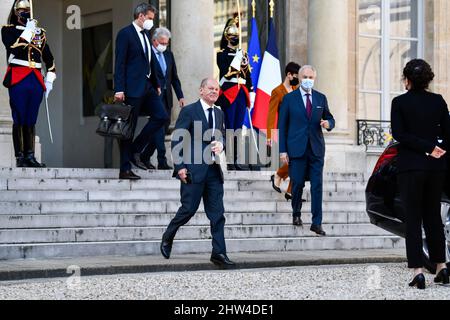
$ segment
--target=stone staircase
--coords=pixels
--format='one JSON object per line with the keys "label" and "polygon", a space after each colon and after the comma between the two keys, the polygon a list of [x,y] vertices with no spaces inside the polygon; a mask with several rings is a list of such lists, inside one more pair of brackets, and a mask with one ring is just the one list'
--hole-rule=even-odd
{"label": "stone staircase", "polygon": [[[179,182],[171,178],[171,172],[138,172],[145,179],[135,182],[117,180],[118,170],[78,169],[0,169],[0,260],[61,258],[66,257],[160,255],[159,246],[162,234],[179,207]],[[404,247],[404,241],[370,224],[365,209],[364,191],[367,177],[363,174],[328,173],[324,178],[324,228],[329,236],[322,239],[309,232],[309,225],[299,228],[292,226],[291,205],[279,194],[272,190],[269,173],[231,172],[226,175],[225,202],[227,223],[225,233],[229,252],[258,252],[320,250],[388,249]],[[210,253],[211,249],[209,222],[201,205],[199,212],[188,225],[179,231],[172,254]],[[304,206],[303,221],[307,223],[311,222],[309,189],[304,196],[308,201]]]}

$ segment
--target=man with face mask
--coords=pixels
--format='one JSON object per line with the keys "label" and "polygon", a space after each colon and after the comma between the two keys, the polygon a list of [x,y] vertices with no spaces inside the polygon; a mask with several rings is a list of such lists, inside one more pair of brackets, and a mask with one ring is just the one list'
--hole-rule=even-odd
{"label": "man with face mask", "polygon": [[[299,84],[298,74],[301,67],[300,65],[294,62],[290,62],[285,69],[285,81],[272,91],[269,106],[269,110],[267,122],[267,137],[269,145],[271,146],[272,138],[272,130],[277,129],[278,127],[278,119],[279,109],[285,95],[297,89]],[[283,167],[279,169],[277,173],[271,177],[273,187],[277,192],[282,193],[280,187],[282,180],[286,180],[289,176],[288,165],[283,165]],[[285,196],[288,201],[292,198],[292,183],[290,183]]]}
{"label": "man with face mask", "polygon": [[119,31],[116,41],[115,79],[115,101],[122,102],[135,107],[132,117],[132,123],[135,127],[141,110],[145,110],[150,117],[149,122],[135,140],[120,141],[121,160],[120,179],[137,180],[141,178],[131,171],[131,163],[138,167],[142,167],[139,156],[148,144],[151,138],[168,120],[168,116],[160,99],[151,99],[152,96],[161,94],[161,85],[157,77],[157,60],[151,48],[150,35],[149,31],[153,28],[153,20],[158,10],[147,3],[142,3],[135,8],[134,15],[134,20],[132,24]]}
{"label": "man with face mask", "polygon": [[280,143],[280,155],[282,163],[289,164],[289,174],[293,183],[292,197],[293,219],[293,224],[297,226],[303,226],[301,218],[303,188],[305,184],[307,174],[311,180],[312,214],[313,218],[312,225],[310,230],[320,236],[325,236],[326,234],[322,227],[323,172],[325,152],[325,143],[323,129],[330,131],[335,128],[335,121],[329,109],[326,96],[313,89],[317,73],[313,67],[308,65],[301,68],[299,73],[301,82],[300,88],[285,96],[280,109],[279,123]]}
{"label": "man with face mask", "polygon": [[[48,96],[53,87],[53,83],[56,78],[56,69],[53,56],[47,43],[47,35],[45,30],[38,27],[38,22],[30,17],[30,2],[26,0],[16,0],[13,5],[9,18],[9,25],[2,27],[2,40],[7,52],[8,67],[3,84],[9,90],[10,102],[13,120],[13,128],[12,133],[17,167],[32,167],[37,168],[46,167],[35,159],[35,138],[36,134],[35,125],[37,121],[39,110],[44,94]],[[45,79],[41,72],[43,66],[47,70]]]}
{"label": "man with face mask", "polygon": [[154,136],[145,150],[140,157],[146,169],[155,169],[151,163],[150,159],[156,149],[158,153],[158,170],[171,170],[172,168],[168,165],[166,156],[165,137],[168,132],[171,121],[170,117],[172,113],[173,103],[173,97],[172,88],[174,89],[181,108],[185,107],[185,101],[180,80],[178,76],[176,63],[173,53],[168,48],[171,36],[171,32],[166,28],[161,27],[155,30],[152,39],[152,49],[158,61],[156,73],[162,88],[162,93],[159,97],[155,95],[152,99],[161,99],[169,118],[164,127],[159,130]]}

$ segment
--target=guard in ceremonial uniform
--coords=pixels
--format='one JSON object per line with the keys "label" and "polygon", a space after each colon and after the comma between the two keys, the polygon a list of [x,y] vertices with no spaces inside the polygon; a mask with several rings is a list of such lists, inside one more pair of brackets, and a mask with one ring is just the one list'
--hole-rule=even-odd
{"label": "guard in ceremonial uniform", "polygon": [[[220,84],[221,90],[219,99],[217,103],[225,113],[225,121],[226,129],[241,130],[243,126],[246,114],[251,105],[250,94],[253,90],[250,67],[247,53],[239,49],[239,35],[238,17],[228,20],[224,30],[221,43],[221,50],[217,55],[217,62],[220,72]],[[237,150],[238,148],[237,137],[235,137],[234,146],[234,163],[228,166],[228,170],[245,170],[246,166],[237,162]]]}
{"label": "guard in ceremonial uniform", "polygon": [[[35,159],[35,125],[37,121],[40,106],[44,93],[48,96],[53,87],[53,83],[56,78],[56,70],[53,56],[47,43],[46,31],[37,26],[38,22],[30,17],[30,4],[28,0],[16,0],[9,16],[9,25],[4,26],[1,31],[3,43],[7,51],[8,67],[3,83],[5,87],[9,89],[10,103],[13,120],[13,140],[17,167],[45,167]],[[47,72],[45,80],[40,70],[45,63]]]}

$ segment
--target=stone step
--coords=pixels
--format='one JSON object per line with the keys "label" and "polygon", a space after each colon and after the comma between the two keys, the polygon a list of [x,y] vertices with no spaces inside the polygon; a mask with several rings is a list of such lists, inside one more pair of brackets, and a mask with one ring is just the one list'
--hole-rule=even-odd
{"label": "stone step", "polygon": [[[117,179],[119,174],[118,170],[114,169],[75,169],[45,168],[41,169],[23,168],[0,168],[0,179]],[[250,180],[269,181],[273,171],[261,171],[259,172],[226,172],[226,180],[245,181]],[[363,182],[368,180],[369,175],[362,173],[324,173],[324,181]],[[144,179],[157,180],[172,180],[172,171],[148,171],[136,170],[134,171]]]}
{"label": "stone step", "polygon": [[[367,186],[367,182],[356,182],[348,181],[350,182],[340,181],[324,181],[323,186],[323,190],[326,192],[351,191],[360,192],[364,192]],[[273,190],[272,185],[270,181],[239,181],[239,190],[243,191],[264,190]],[[289,180],[282,182],[281,187],[283,191],[287,190],[289,184]],[[305,191],[310,189],[310,183],[306,181],[305,187]]]}
{"label": "stone step", "polygon": [[[167,213],[161,214],[79,214],[60,214],[18,215],[0,215],[0,222],[1,230],[12,229],[32,229],[55,228],[79,228],[102,227],[138,227],[159,226],[166,227],[175,215]],[[292,213],[226,213],[227,225],[292,225]],[[365,224],[369,223],[369,216],[364,212],[324,212],[323,217],[324,223],[329,224]],[[204,213],[197,213],[191,220],[188,225],[193,226],[202,226],[209,225],[209,221]],[[311,221],[312,217],[311,213],[305,213],[301,216],[305,223]]]}
{"label": "stone step", "polygon": [[[124,180],[104,179],[106,180],[96,179],[9,179],[5,180],[0,180],[0,190],[23,191],[106,191],[154,190],[179,190],[180,182],[174,179],[170,180],[141,180],[134,182]],[[224,186],[225,190],[246,191],[273,191],[271,183],[268,179],[267,181],[226,181]],[[341,192],[348,191],[363,192],[366,188],[366,182],[330,182],[325,181],[323,186],[324,192]],[[286,190],[288,186],[288,181],[282,183],[281,188]],[[309,190],[310,185],[307,181],[305,190]]]}
{"label": "stone step", "polygon": [[[0,244],[60,243],[63,242],[106,242],[129,241],[145,241],[160,240],[167,227],[152,227],[95,228],[80,228],[36,229],[22,229],[0,230]],[[286,225],[255,225],[245,226],[229,225],[225,226],[225,239],[231,239],[264,238],[281,238],[312,237],[316,235],[310,231],[310,225],[305,224],[303,228]],[[323,226],[328,236],[340,237],[351,236],[387,236],[389,233],[370,224],[324,224]],[[181,228],[177,234],[177,240],[200,240],[211,239],[210,227],[206,226],[189,226]]]}
{"label": "stone step", "polygon": [[[111,214],[130,213],[140,214],[157,213],[176,213],[180,206],[180,201],[169,201],[135,202],[131,201],[123,202],[80,202],[63,201],[59,202],[0,202],[0,215],[52,214],[77,214],[81,213],[85,214],[92,213],[103,214],[107,213]],[[247,201],[225,202],[225,208],[226,212],[246,213],[285,213],[292,212],[292,206],[290,202],[276,202],[272,200],[270,202],[260,201]],[[366,202],[334,202],[328,201],[323,203],[323,208],[324,212],[364,212],[366,207]],[[308,202],[303,205],[303,212],[311,212],[311,203]],[[205,212],[202,203],[199,208],[198,212]]]}
{"label": "stone step", "polygon": [[[31,259],[38,259],[72,257],[107,256],[131,256],[160,255],[160,241],[131,241],[127,242],[107,242],[32,244],[0,245],[0,260]],[[364,237],[309,237],[287,238],[263,238],[241,239],[227,239],[227,249],[228,253],[239,252],[299,251],[312,250],[353,250],[376,249],[398,249],[404,247],[404,240],[398,237],[390,236],[368,236]],[[172,255],[203,253],[211,253],[211,240],[179,240],[174,243]]]}

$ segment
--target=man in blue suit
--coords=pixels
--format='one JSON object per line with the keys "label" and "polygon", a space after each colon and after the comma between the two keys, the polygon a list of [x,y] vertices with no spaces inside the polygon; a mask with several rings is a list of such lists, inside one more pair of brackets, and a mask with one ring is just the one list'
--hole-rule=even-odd
{"label": "man in blue suit", "polygon": [[174,90],[181,108],[185,107],[185,101],[180,80],[178,74],[174,55],[168,48],[171,36],[171,33],[167,28],[161,27],[155,30],[152,39],[152,49],[158,61],[156,71],[158,79],[161,84],[162,92],[161,96],[155,98],[161,99],[169,118],[164,127],[157,132],[145,150],[140,157],[145,167],[142,169],[155,169],[149,160],[157,149],[158,155],[158,170],[171,170],[172,168],[168,165],[166,155],[165,137],[169,130],[170,122],[170,117],[172,113],[173,105],[173,96],[172,87]]}
{"label": "man in blue suit", "polygon": [[224,192],[224,177],[220,164],[219,155],[224,149],[224,136],[225,132],[224,113],[214,105],[219,96],[219,85],[217,81],[212,79],[204,79],[201,84],[199,101],[182,109],[178,119],[172,139],[172,150],[175,167],[174,176],[181,180],[181,201],[182,205],[164,233],[160,249],[162,254],[166,259],[170,258],[174,239],[179,228],[186,224],[196,213],[202,199],[207,217],[211,222],[212,248],[211,262],[223,268],[231,268],[236,265],[227,256],[224,234],[225,221],[223,200]]}
{"label": "man in blue suit", "polygon": [[297,226],[304,225],[301,219],[302,197],[306,177],[309,173],[311,184],[313,222],[310,230],[321,236],[327,235],[322,227],[323,172],[325,151],[325,143],[323,129],[330,131],[335,128],[335,121],[329,109],[326,96],[313,89],[317,71],[311,66],[305,65],[300,71],[301,86],[298,90],[286,95],[280,108],[279,122],[280,140],[280,152],[281,162],[289,164],[289,174],[293,182],[292,200],[293,214],[293,224]]}
{"label": "man in blue suit", "polygon": [[137,180],[141,178],[131,171],[131,162],[135,162],[135,155],[140,154],[147,145],[151,136],[163,126],[167,120],[168,116],[160,99],[154,99],[149,103],[152,95],[161,95],[161,86],[156,75],[156,59],[151,48],[150,36],[149,31],[153,26],[153,19],[157,13],[157,9],[147,3],[142,3],[135,8],[134,15],[134,20],[132,24],[119,31],[116,41],[115,79],[115,100],[135,107],[132,117],[132,122],[135,127],[141,110],[146,107],[151,118],[148,123],[133,143],[132,139],[120,142],[121,158],[120,179]]}

